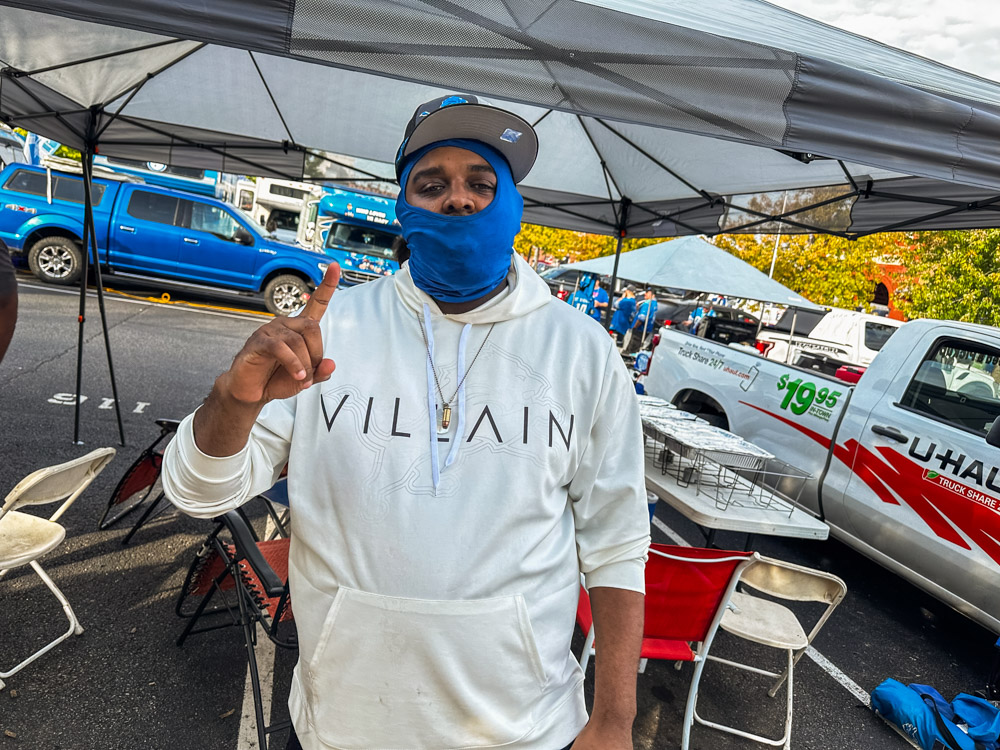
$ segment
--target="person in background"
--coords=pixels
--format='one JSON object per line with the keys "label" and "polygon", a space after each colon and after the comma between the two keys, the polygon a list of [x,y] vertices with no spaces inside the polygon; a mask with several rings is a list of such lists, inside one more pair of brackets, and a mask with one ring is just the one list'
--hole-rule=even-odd
{"label": "person in background", "polygon": [[707,312],[703,305],[699,303],[691,313],[687,321],[686,326],[688,332],[695,334],[697,333],[699,325],[706,316],[711,314],[711,307]]}
{"label": "person in background", "polygon": [[632,330],[632,335],[627,347],[627,353],[634,353],[646,348],[647,338],[655,329],[655,321],[658,308],[658,303],[652,290],[647,288],[644,293],[644,299],[638,304]]}
{"label": "person in background", "polygon": [[2,361],[14,334],[17,319],[18,307],[18,291],[15,270],[11,261],[8,248],[4,242],[0,239],[0,363]]}
{"label": "person in background", "polygon": [[571,306],[579,310],[588,316],[592,316],[593,308],[593,278],[589,276],[582,276],[576,290],[566,298],[566,302]]}
{"label": "person in background", "polygon": [[627,286],[622,295],[616,302],[609,332],[616,338],[616,343],[620,348],[623,344],[625,335],[631,328],[636,312],[635,289],[631,286]]}
{"label": "person in background", "polygon": [[595,278],[591,294],[591,307],[589,311],[589,315],[603,325],[603,319],[604,311],[609,307],[609,297],[607,292],[601,288],[601,283],[599,278]]}

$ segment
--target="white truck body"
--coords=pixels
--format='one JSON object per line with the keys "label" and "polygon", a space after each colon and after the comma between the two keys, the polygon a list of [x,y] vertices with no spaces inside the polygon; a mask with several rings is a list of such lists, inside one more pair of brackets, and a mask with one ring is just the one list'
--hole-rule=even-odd
{"label": "white truck body", "polygon": [[864,367],[868,366],[889,337],[903,323],[896,320],[849,310],[832,309],[809,332],[793,333],[789,343],[789,332],[762,329],[757,340],[773,343],[764,356],[782,362],[797,362],[798,352],[820,354],[853,365]]}
{"label": "white truck body", "polygon": [[920,320],[904,324],[887,342],[856,385],[663,327],[644,382],[646,392],[702,414],[811,475],[798,500],[802,507],[828,522],[833,535],[994,631],[1000,633],[1000,450],[986,442],[985,436],[1000,411],[1000,394],[994,374],[1000,378],[1000,329],[942,321]]}

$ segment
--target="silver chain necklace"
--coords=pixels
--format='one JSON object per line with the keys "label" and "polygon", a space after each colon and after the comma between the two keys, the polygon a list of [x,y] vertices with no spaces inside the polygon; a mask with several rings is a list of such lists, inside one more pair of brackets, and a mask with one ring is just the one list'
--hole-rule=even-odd
{"label": "silver chain necklace", "polygon": [[439,432],[446,432],[451,422],[451,403],[458,394],[460,389],[483,349],[495,325],[495,321],[490,327],[483,341],[477,350],[471,362],[459,381],[451,399],[445,400],[434,364],[425,327],[423,316],[418,313],[418,318],[426,351],[427,357],[442,405],[440,419],[435,416],[439,426]]}

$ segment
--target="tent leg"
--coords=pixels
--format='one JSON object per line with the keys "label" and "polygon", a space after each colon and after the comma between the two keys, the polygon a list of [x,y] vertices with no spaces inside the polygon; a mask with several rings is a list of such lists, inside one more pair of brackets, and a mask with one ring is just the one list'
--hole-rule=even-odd
{"label": "tent leg", "polygon": [[620,202],[618,215],[617,244],[611,282],[609,292],[609,312],[606,323],[606,328],[610,331],[614,308],[614,298],[617,284],[619,263],[623,245],[623,241],[626,235],[631,202],[628,198],[623,197]]}
{"label": "tent leg", "polygon": [[619,232],[612,276],[609,292],[609,312],[606,322],[606,328],[610,331],[612,319],[613,319],[614,302],[616,290],[618,269],[623,243],[623,233]]}
{"label": "tent leg", "polygon": [[[82,254],[82,271],[80,281],[80,290],[78,316],[78,338],[76,371],[73,444],[82,445],[80,438],[80,418],[82,378],[82,369],[85,319],[89,256],[90,233],[92,224],[88,219],[92,212],[88,210],[89,206],[90,187],[87,181],[87,171],[84,166],[85,194],[85,212],[82,242],[84,252]],[[87,164],[86,156],[82,163]]]}
{"label": "tent leg", "polygon": [[[112,356],[103,291],[103,284],[97,246],[92,203],[93,150],[88,148],[83,155],[85,219],[85,238],[89,237],[90,244],[85,255],[90,255],[94,269],[98,303],[101,319],[103,335],[119,433],[120,445],[125,446],[125,438]],[[80,377],[78,370],[78,390]],[[81,321],[81,338],[82,336],[82,319]],[[79,397],[77,407],[79,411]]]}

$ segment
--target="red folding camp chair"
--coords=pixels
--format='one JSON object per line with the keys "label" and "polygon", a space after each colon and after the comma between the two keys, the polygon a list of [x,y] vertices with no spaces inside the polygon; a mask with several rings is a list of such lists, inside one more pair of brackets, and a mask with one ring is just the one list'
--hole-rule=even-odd
{"label": "red folding camp chair", "polygon": [[155,423],[162,429],[159,435],[127,469],[110,497],[107,507],[99,523],[100,530],[107,529],[145,503],[145,510],[122,541],[123,545],[127,544],[131,538],[145,523],[165,499],[159,481],[165,444],[161,445],[166,437],[174,435],[179,424],[177,420],[158,419]]}
{"label": "red folding camp chair", "polygon": [[[176,606],[176,614],[189,620],[177,642],[180,647],[189,635],[235,625],[242,628],[254,698],[259,747],[266,750],[268,734],[290,727],[289,720],[266,726],[255,649],[258,624],[275,645],[287,649],[298,648],[287,584],[289,537],[260,540],[241,509],[225,514],[200,548],[189,571]],[[210,624],[196,627],[199,620],[209,615],[218,615]]]}
{"label": "red folding camp chair", "polygon": [[[700,679],[711,645],[728,602],[744,569],[757,557],[756,553],[653,544],[646,564],[645,579],[646,588],[641,670],[648,659],[695,662],[695,668],[688,694],[683,725],[682,750],[688,750]],[[595,652],[595,636],[589,596],[582,586],[577,615],[578,623],[587,636],[581,657],[581,665],[585,671],[590,657]]]}

